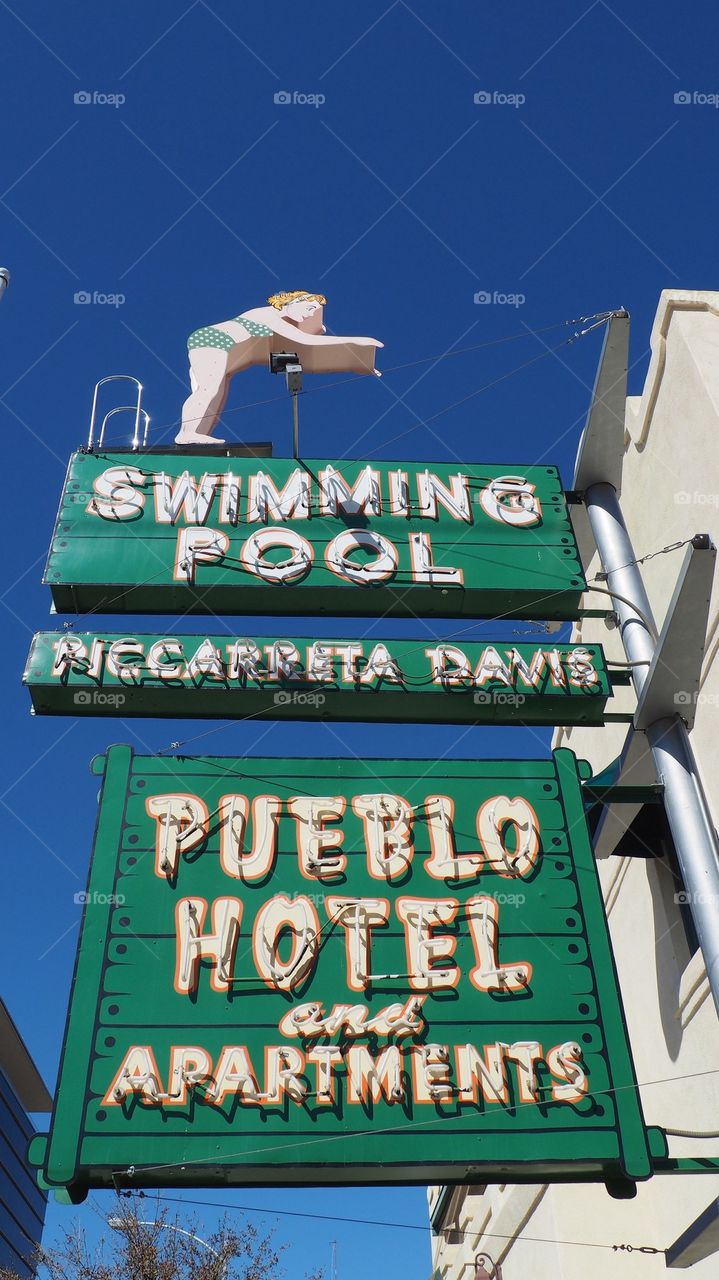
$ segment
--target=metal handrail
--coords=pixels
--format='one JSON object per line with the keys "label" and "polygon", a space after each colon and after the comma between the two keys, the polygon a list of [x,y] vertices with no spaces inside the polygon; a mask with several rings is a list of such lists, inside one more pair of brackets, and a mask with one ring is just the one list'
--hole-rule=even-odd
{"label": "metal handrail", "polygon": [[[133,449],[139,448],[139,437],[140,419],[142,412],[141,404],[142,400],[143,387],[137,378],[131,375],[109,375],[100,379],[95,385],[92,405],[90,426],[87,447],[91,450],[94,446],[94,437],[98,397],[101,386],[108,382],[121,380],[133,383],[137,389],[137,395],[135,408],[135,425],[132,445]],[[145,437],[143,444],[145,443],[147,431],[147,422],[145,428]],[[123,406],[123,408],[133,408],[133,406]],[[102,432],[99,443],[102,444]]]}
{"label": "metal handrail", "polygon": [[[136,413],[135,430],[132,442],[132,450],[137,450],[140,446],[138,427],[138,420],[136,406],[130,405],[116,407],[108,411],[102,421],[98,437],[97,446],[100,450],[103,446],[106,426],[108,419],[118,412],[130,411]],[[139,415],[143,420],[142,448],[146,447],[148,437],[150,416],[147,410],[140,408]]]}

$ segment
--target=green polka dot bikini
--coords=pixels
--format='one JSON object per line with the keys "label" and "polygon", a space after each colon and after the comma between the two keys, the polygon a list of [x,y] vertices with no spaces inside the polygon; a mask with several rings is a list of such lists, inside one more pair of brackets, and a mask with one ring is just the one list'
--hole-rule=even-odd
{"label": "green polka dot bikini", "polygon": [[[193,332],[188,339],[188,350],[204,347],[216,348],[229,351],[236,345],[236,340],[223,331],[212,326],[205,326]],[[233,322],[242,325],[251,337],[269,337],[273,336],[273,330],[266,325],[249,320],[241,316],[233,318]]]}

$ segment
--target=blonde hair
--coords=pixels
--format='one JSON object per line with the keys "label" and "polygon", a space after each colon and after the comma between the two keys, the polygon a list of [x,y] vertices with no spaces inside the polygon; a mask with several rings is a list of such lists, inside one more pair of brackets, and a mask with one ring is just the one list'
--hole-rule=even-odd
{"label": "blonde hair", "polygon": [[327,299],[323,295],[301,291],[295,291],[291,292],[281,292],[274,294],[267,298],[267,303],[279,311],[290,302],[300,299],[314,299],[322,305],[326,305]]}

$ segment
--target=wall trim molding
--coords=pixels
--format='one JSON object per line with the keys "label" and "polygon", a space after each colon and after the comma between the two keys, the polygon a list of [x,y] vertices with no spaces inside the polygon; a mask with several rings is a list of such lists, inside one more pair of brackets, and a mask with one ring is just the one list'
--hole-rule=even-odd
{"label": "wall trim molding", "polygon": [[648,435],[666,364],[666,348],[668,332],[675,313],[691,311],[709,313],[719,318],[719,291],[664,290],[661,295],[650,339],[651,357],[642,394],[637,397],[628,397],[625,426],[631,442],[639,449],[644,446]]}

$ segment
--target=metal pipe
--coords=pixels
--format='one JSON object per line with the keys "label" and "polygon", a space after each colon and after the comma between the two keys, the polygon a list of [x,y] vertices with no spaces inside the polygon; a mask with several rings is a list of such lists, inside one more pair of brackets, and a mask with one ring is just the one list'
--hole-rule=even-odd
{"label": "metal pipe", "polygon": [[[679,714],[655,722],[645,730],[658,777],[664,786],[664,804],[683,880],[690,899],[689,905],[703,955],[713,999],[719,1014],[719,843],[686,727]],[[606,483],[590,485],[584,496],[587,513],[618,618],[621,637],[628,660],[637,665],[631,668],[633,685],[638,695],[646,680],[658,633],[631,542],[614,487]],[[625,600],[632,600],[638,606],[636,611]]]}
{"label": "metal pipe", "polygon": [[[611,595],[618,618],[621,636],[628,661],[644,663],[652,658],[658,633],[639,567],[634,563],[635,555],[614,488],[609,483],[593,484],[585,493],[585,506],[604,571],[607,575],[606,585]],[[648,671],[647,667],[640,667],[632,677],[637,694],[641,691]],[[632,608],[628,601],[632,601],[636,608]]]}
{"label": "metal pipe", "polygon": [[293,458],[299,459],[299,419],[298,396],[298,392],[292,392],[293,437]]}

